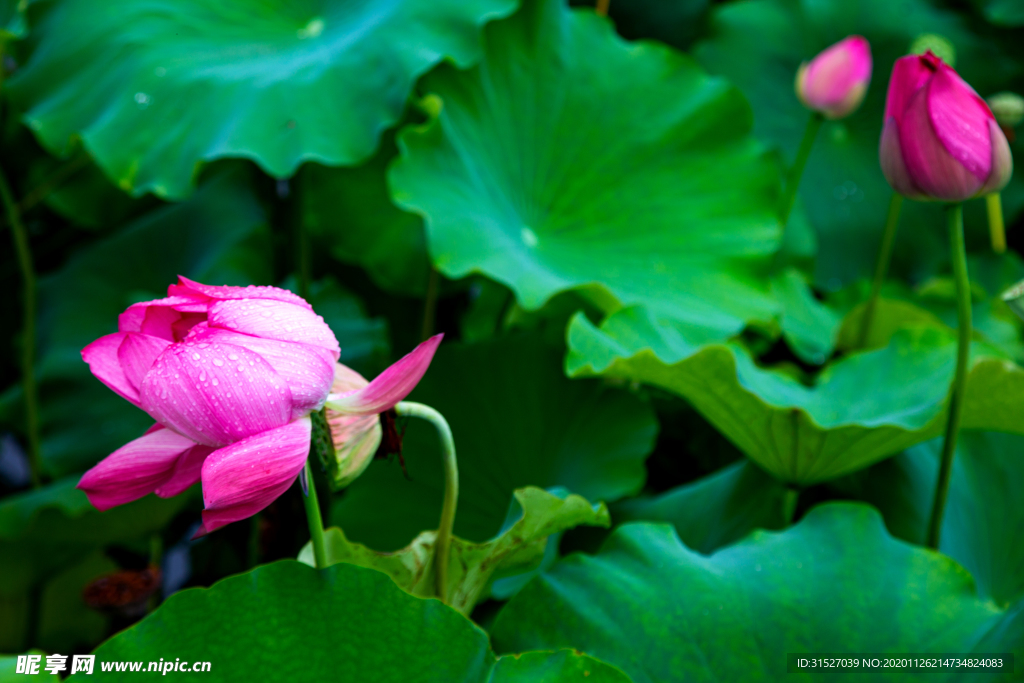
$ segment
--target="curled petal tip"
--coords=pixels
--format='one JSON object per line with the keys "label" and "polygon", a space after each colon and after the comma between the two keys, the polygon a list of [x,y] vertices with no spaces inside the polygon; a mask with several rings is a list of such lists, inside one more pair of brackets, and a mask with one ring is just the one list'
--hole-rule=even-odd
{"label": "curled petal tip", "polygon": [[340,394],[330,394],[326,404],[329,409],[345,415],[373,415],[389,410],[406,397],[416,386],[427,370],[440,343],[444,334],[437,334],[421,343],[412,351],[387,369],[365,387]]}

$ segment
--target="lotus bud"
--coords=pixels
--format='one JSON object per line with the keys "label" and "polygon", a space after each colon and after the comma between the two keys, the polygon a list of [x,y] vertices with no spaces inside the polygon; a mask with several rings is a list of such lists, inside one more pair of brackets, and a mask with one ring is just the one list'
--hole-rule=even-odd
{"label": "lotus bud", "polygon": [[1014,128],[1024,120],[1024,98],[1014,92],[1002,92],[988,97],[987,102],[1000,127],[1011,143],[1014,139]]}
{"label": "lotus bud", "polygon": [[988,105],[956,72],[930,51],[923,55],[909,55],[896,60],[888,89],[883,131],[880,143],[880,162],[885,177],[896,192],[913,199],[957,202],[998,191],[1008,182],[1012,172],[1012,158],[1007,140]]}
{"label": "lotus bud", "polygon": [[853,35],[837,43],[818,54],[811,62],[800,64],[796,80],[796,93],[800,100],[807,108],[820,113],[831,120],[846,117],[859,107],[863,100],[871,77],[872,61],[869,43],[864,37]]}
{"label": "lotus bud", "polygon": [[[328,479],[333,490],[343,489],[361,475],[371,462],[382,440],[382,431],[379,415],[350,415],[334,411],[328,408],[326,412],[327,422],[333,444],[333,456],[324,463],[327,469]],[[355,371],[337,362],[335,366],[335,377],[331,392],[340,393],[362,389],[369,385],[368,381]]]}

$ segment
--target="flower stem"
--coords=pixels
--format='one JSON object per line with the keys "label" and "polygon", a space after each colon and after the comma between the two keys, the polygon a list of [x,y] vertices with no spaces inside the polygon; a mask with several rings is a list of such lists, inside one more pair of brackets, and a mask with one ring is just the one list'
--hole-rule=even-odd
{"label": "flower stem", "polygon": [[428,282],[424,307],[421,335],[421,341],[424,341],[433,335],[435,323],[435,314],[437,299],[439,294],[440,278],[438,271],[435,267],[431,267]]}
{"label": "flower stem", "polygon": [[784,527],[787,528],[792,525],[797,505],[800,490],[787,486],[784,491],[783,504],[783,515]]}
{"label": "flower stem", "polygon": [[37,487],[41,485],[41,463],[39,429],[38,400],[34,369],[36,298],[36,288],[35,275],[27,233],[21,219],[19,210],[3,172],[0,169],[0,197],[5,207],[12,234],[23,281],[23,325],[22,358],[23,387],[26,415],[26,428],[32,486]]}
{"label": "flower stem", "polygon": [[817,112],[812,112],[805,129],[804,135],[787,178],[786,186],[783,192],[780,210],[780,222],[784,231],[794,205],[798,189],[805,167],[818,132],[824,120],[823,116]]}
{"label": "flower stem", "polygon": [[958,337],[957,362],[954,382],[951,388],[946,432],[942,450],[940,469],[928,527],[926,546],[938,550],[942,521],[961,417],[972,330],[971,296],[967,268],[961,204],[954,204],[947,208],[953,270],[956,287],[958,314]]}
{"label": "flower stem", "polygon": [[863,314],[856,348],[864,348],[869,336],[881,288],[886,276],[890,263],[903,200],[902,194],[893,193],[890,203],[887,218],[877,259],[872,284],[871,292]]}
{"label": "flower stem", "polygon": [[448,572],[452,532],[457,504],[459,482],[455,448],[451,430],[447,422],[439,412],[428,406],[413,402],[400,402],[394,407],[398,415],[419,417],[432,423],[437,430],[442,443],[445,481],[445,490],[441,517],[435,545],[435,568],[436,592],[442,602],[447,602]]}
{"label": "flower stem", "polygon": [[327,565],[327,561],[325,548],[323,524],[309,460],[307,459],[301,476],[305,477],[307,485],[304,498],[304,502],[310,534],[313,547],[314,561],[317,569],[324,569]]}
{"label": "flower stem", "polygon": [[607,16],[610,4],[610,0],[597,0],[595,8],[595,13],[599,16]]}
{"label": "flower stem", "polygon": [[1006,243],[1004,222],[1001,201],[1001,197],[1000,193],[996,192],[986,196],[986,202],[990,231],[992,247],[993,251],[998,254],[1004,253],[1007,247]]}

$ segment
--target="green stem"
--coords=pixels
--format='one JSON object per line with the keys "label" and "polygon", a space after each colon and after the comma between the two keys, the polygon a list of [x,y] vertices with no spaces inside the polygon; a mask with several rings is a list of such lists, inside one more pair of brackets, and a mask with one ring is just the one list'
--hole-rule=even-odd
{"label": "green stem", "polygon": [[310,294],[311,272],[311,261],[312,259],[310,242],[308,232],[302,219],[297,222],[298,239],[299,281],[299,293],[302,298],[308,301]]}
{"label": "green stem", "polygon": [[903,200],[902,194],[893,193],[890,203],[886,222],[881,244],[879,250],[870,295],[862,316],[860,330],[856,348],[864,348],[869,337],[881,288],[885,280],[890,263]]}
{"label": "green stem", "polygon": [[792,525],[797,505],[800,490],[787,486],[784,491],[783,504],[783,515],[784,527],[788,527]]}
{"label": "green stem", "polygon": [[20,213],[3,171],[0,169],[0,197],[5,207],[14,242],[23,281],[23,321],[22,360],[23,387],[26,413],[26,427],[32,485],[38,488],[41,483],[41,464],[39,431],[38,400],[34,369],[36,301],[36,288],[35,275],[27,233],[20,217]]}
{"label": "green stem", "polygon": [[787,178],[786,186],[783,193],[780,209],[780,222],[784,231],[795,202],[799,185],[808,159],[816,137],[825,118],[819,113],[814,111],[809,119],[799,148]]}
{"label": "green stem", "polygon": [[314,560],[317,569],[324,569],[327,565],[323,524],[316,491],[309,460],[307,458],[302,475],[306,478],[307,488],[304,503],[313,548]]}
{"label": "green stem", "polygon": [[421,341],[425,341],[428,338],[433,335],[435,320],[435,312],[439,289],[439,274],[436,268],[431,267],[427,288],[421,334]]}
{"label": "green stem", "polygon": [[956,286],[958,314],[958,340],[956,374],[950,393],[949,410],[939,473],[927,534],[926,546],[938,550],[942,521],[961,417],[972,330],[971,294],[967,268],[961,203],[947,207],[953,270]]}
{"label": "green stem", "polygon": [[996,192],[986,196],[986,203],[993,251],[998,254],[1004,253],[1007,247],[1006,243],[1004,221],[1001,203],[1001,198],[1000,193]]}
{"label": "green stem", "polygon": [[459,482],[455,448],[451,430],[447,422],[441,414],[429,406],[413,402],[401,402],[394,407],[398,415],[419,417],[432,423],[437,430],[442,443],[445,481],[445,490],[442,510],[435,547],[435,568],[436,592],[442,602],[447,602],[448,570],[452,532],[457,504]]}

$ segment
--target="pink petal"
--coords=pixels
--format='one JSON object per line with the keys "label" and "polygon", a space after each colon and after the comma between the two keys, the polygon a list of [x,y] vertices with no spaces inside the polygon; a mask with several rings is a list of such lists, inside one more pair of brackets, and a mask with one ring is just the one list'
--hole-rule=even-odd
{"label": "pink petal", "polygon": [[979,194],[986,194],[999,191],[1008,183],[1013,171],[1013,159],[1006,136],[995,120],[990,120],[989,126],[992,149],[992,172]]}
{"label": "pink petal", "polygon": [[194,442],[168,429],[156,429],[128,443],[110,455],[84,474],[77,487],[85,492],[93,506],[102,511],[136,500],[152,492],[166,482],[172,475],[181,454],[196,446]]}
{"label": "pink petal", "polygon": [[904,196],[913,198],[921,195],[920,191],[914,184],[907,170],[903,157],[899,139],[899,128],[895,118],[889,117],[885,122],[880,144],[880,161],[883,174],[893,189],[898,193]]}
{"label": "pink petal", "polygon": [[215,286],[199,283],[179,275],[179,284],[171,285],[168,290],[169,295],[177,295],[199,297],[205,297],[216,300],[247,299],[260,299],[281,301],[294,304],[312,311],[311,306],[301,297],[287,290],[269,286],[257,286],[251,285],[246,287],[230,286]]}
{"label": "pink petal", "polygon": [[118,351],[123,341],[127,337],[127,333],[118,332],[99,338],[84,348],[81,353],[83,359],[89,366],[92,373],[102,382],[118,394],[136,406],[140,406],[140,398],[138,389],[126,376],[118,357]]}
{"label": "pink petal", "polygon": [[163,498],[170,498],[182,493],[200,480],[202,466],[208,456],[216,450],[212,447],[203,445],[195,445],[180,456],[171,475],[160,487],[155,490],[156,495]]}
{"label": "pink petal", "polygon": [[311,420],[307,417],[251,437],[216,451],[207,458],[202,468],[203,496],[206,509],[202,512],[204,532],[209,532],[232,522],[246,518],[265,508],[291,486],[303,468],[309,453],[311,433]]}
{"label": "pink petal", "polygon": [[928,104],[928,87],[920,90],[912,97],[899,125],[899,137],[906,169],[915,186],[930,198],[951,202],[962,201],[976,195],[984,182],[972,173],[950,154],[946,147],[937,137],[932,127]]}
{"label": "pink petal", "polygon": [[992,157],[989,124],[994,118],[987,105],[965,81],[952,69],[942,63],[928,86],[927,104],[931,122],[935,135],[952,157],[984,184],[991,171]]}
{"label": "pink petal", "polygon": [[885,118],[893,117],[899,123],[913,95],[924,86],[936,71],[941,61],[929,52],[926,56],[910,55],[897,59],[894,64],[887,93]]}
{"label": "pink petal", "polygon": [[806,68],[801,70],[799,92],[810,108],[823,112],[835,119],[847,115],[861,102],[871,75],[872,63],[869,42],[861,36],[850,36],[825,50],[815,57]]}
{"label": "pink petal", "polygon": [[158,358],[143,381],[140,394],[142,407],[158,421],[204,445],[222,446],[285,424],[290,420],[292,399],[288,386],[261,356],[243,347],[214,341],[196,343],[190,339],[170,346]]}
{"label": "pink petal", "polygon": [[173,326],[186,316],[197,321],[205,319],[207,303],[190,298],[177,296],[134,304],[119,316],[119,332],[141,332],[173,341],[179,341],[185,334],[174,337]]}
{"label": "pink petal", "polygon": [[333,333],[322,317],[315,314],[310,308],[280,301],[264,299],[218,301],[209,307],[209,323],[211,327],[218,327],[258,337],[288,342],[299,342],[324,348],[332,353],[332,361],[340,358],[340,347]]}
{"label": "pink petal", "polygon": [[410,393],[425,373],[444,334],[438,334],[421,343],[411,352],[388,368],[365,387],[340,394],[332,394],[328,399],[327,407],[337,412],[352,415],[371,415],[380,413],[390,409]]}
{"label": "pink petal", "polygon": [[322,407],[331,389],[334,373],[334,358],[330,351],[317,346],[293,342],[282,342],[260,338],[217,328],[206,328],[201,330],[197,327],[193,337],[196,342],[215,341],[241,346],[260,355],[288,385],[292,398],[292,420]]}
{"label": "pink petal", "polygon": [[167,340],[145,334],[135,333],[127,333],[118,350],[118,358],[126,379],[137,391],[141,386],[142,380],[156,359],[171,342]]}

